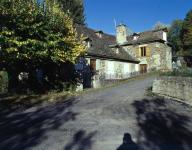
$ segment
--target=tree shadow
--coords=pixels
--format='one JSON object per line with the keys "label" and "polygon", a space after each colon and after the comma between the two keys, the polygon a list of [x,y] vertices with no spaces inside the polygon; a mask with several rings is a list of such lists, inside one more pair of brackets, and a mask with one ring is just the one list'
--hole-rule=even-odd
{"label": "tree shadow", "polygon": [[125,133],[123,139],[123,143],[116,149],[119,150],[139,150],[139,148],[137,144],[135,143],[134,142],[132,139],[130,134],[129,133]]}
{"label": "tree shadow", "polygon": [[86,131],[85,130],[81,130],[77,132],[76,132],[73,137],[72,141],[67,144],[64,149],[65,150],[73,150],[75,148],[77,150],[90,150],[92,148],[93,142],[92,138],[96,135],[97,132],[95,131],[90,133],[86,133]]}
{"label": "tree shadow", "polygon": [[[0,119],[0,149],[5,150],[25,150],[37,145],[47,138],[46,133],[49,131],[58,129],[60,126],[71,120],[75,120],[78,113],[72,111],[72,109],[73,105],[77,102],[74,97],[64,102],[59,102],[51,105],[45,106],[43,106],[39,108],[31,108],[24,111],[17,112],[15,108],[10,107],[10,109],[6,107],[1,106]],[[2,102],[1,105],[3,104]]]}
{"label": "tree shadow", "polygon": [[136,109],[137,119],[138,125],[140,129],[138,136],[138,143],[141,148],[145,150],[153,149],[154,150],[187,150],[192,149],[192,121],[189,114],[177,112],[177,110],[169,107],[164,99],[160,99],[156,98],[151,100],[145,99],[138,101],[134,102],[133,105]]}

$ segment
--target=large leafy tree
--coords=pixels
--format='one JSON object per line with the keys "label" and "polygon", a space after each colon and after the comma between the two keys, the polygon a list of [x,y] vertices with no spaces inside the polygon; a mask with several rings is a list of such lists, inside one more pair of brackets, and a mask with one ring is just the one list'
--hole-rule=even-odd
{"label": "large leafy tree", "polygon": [[172,44],[173,48],[176,53],[179,52],[181,52],[183,49],[182,41],[180,37],[183,24],[183,20],[176,20],[174,21],[173,21],[169,29],[168,36],[168,41]]}
{"label": "large leafy tree", "polygon": [[68,12],[70,14],[71,18],[73,18],[75,23],[82,24],[83,24],[84,26],[85,22],[84,7],[83,0],[58,0],[58,1],[60,4],[64,12]]}
{"label": "large leafy tree", "polygon": [[192,10],[190,10],[187,14],[184,20],[183,25],[181,37],[183,44],[184,52],[184,54],[191,55],[192,55]]}
{"label": "large leafy tree", "polygon": [[83,44],[83,37],[78,35],[74,27],[73,21],[67,13],[63,12],[57,3],[47,0],[45,2],[45,7],[40,7],[36,2],[36,0],[0,0],[0,24],[1,28],[0,33],[0,57],[1,63],[6,64],[9,68],[12,67],[19,69],[19,67],[30,70],[32,67],[36,67],[41,66],[47,63],[59,65],[68,62],[74,63],[77,57],[84,53],[85,47]]}

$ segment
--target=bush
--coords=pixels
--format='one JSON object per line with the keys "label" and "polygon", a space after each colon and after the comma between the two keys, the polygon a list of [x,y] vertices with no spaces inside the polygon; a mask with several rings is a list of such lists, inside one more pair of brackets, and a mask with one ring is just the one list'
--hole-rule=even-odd
{"label": "bush", "polygon": [[3,94],[8,92],[8,73],[5,71],[0,71],[0,93]]}
{"label": "bush", "polygon": [[163,76],[175,76],[188,77],[192,77],[192,69],[186,68],[183,69],[179,68],[181,69],[170,71],[172,72],[164,72],[159,75]]}

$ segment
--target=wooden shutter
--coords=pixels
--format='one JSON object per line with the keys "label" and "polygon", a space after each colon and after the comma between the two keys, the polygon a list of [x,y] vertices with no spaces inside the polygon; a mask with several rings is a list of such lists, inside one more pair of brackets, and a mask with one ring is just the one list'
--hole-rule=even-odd
{"label": "wooden shutter", "polygon": [[92,71],[96,71],[96,59],[90,59],[90,67]]}
{"label": "wooden shutter", "polygon": [[137,47],[136,50],[136,57],[140,57],[141,56],[140,52],[141,54],[140,49],[140,47]]}
{"label": "wooden shutter", "polygon": [[149,57],[151,56],[151,49],[148,45],[146,48],[146,56]]}

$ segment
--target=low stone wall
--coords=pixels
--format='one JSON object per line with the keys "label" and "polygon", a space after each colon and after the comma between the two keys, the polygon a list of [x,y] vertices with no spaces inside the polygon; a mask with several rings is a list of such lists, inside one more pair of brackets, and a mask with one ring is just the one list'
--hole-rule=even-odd
{"label": "low stone wall", "polygon": [[163,96],[169,97],[175,99],[181,100],[186,102],[192,104],[192,78],[188,77],[173,77],[161,76],[163,77],[158,77],[153,83],[153,93]]}

